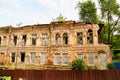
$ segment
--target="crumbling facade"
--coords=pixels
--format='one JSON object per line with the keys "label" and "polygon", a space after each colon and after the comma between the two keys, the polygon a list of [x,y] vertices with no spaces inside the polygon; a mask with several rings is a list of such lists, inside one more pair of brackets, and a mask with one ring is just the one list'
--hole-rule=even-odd
{"label": "crumbling facade", "polygon": [[6,27],[2,27],[0,30],[0,65],[4,67],[22,69],[70,69],[71,62],[77,58],[79,58],[83,60],[86,66],[96,66],[100,69],[106,69],[106,64],[112,61],[111,57],[110,50],[109,46],[98,42],[98,30],[101,28],[96,24],[88,24],[81,22],[67,21],[63,23],[61,22],[52,22],[49,24],[40,24],[27,26],[19,27],[10,27],[12,26]]}

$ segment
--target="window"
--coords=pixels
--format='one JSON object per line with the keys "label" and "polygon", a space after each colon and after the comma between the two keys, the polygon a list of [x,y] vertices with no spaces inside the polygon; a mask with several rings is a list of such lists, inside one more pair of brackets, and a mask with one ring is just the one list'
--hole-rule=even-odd
{"label": "window", "polygon": [[88,56],[88,65],[92,66],[93,64],[94,66],[95,57],[93,53],[89,53]]}
{"label": "window", "polygon": [[48,38],[47,34],[42,34],[42,45],[45,45],[43,46],[47,45],[47,42]]}
{"label": "window", "polygon": [[41,53],[41,57],[40,60],[41,64],[45,64],[46,63],[46,59],[47,57],[46,53]]}
{"label": "window", "polygon": [[22,37],[22,41],[25,46],[26,44],[26,35],[23,35]]}
{"label": "window", "polygon": [[66,64],[64,65],[68,64],[68,54],[67,53],[63,53],[62,56],[62,64]]}
{"label": "window", "polygon": [[77,58],[83,60],[83,54],[79,53],[77,53]]}
{"label": "window", "polygon": [[31,53],[30,62],[33,63],[35,62],[35,53],[33,52]]}
{"label": "window", "polygon": [[82,31],[81,33],[77,33],[77,44],[83,44],[83,39],[82,38],[83,36]]}
{"label": "window", "polygon": [[11,53],[11,62],[15,62],[15,53]]}
{"label": "window", "polygon": [[14,42],[13,40],[15,46],[17,43],[17,36],[14,35]]}
{"label": "window", "polygon": [[24,62],[25,60],[25,53],[23,52],[21,52],[21,62]]}
{"label": "window", "polygon": [[60,45],[61,41],[61,39],[60,34],[56,34],[56,45]]}
{"label": "window", "polygon": [[58,65],[59,63],[60,65],[60,53],[55,53],[54,58],[54,64]]}
{"label": "window", "polygon": [[37,34],[32,34],[32,45],[36,45]]}
{"label": "window", "polygon": [[93,44],[93,31],[89,29],[88,31],[87,38],[87,43],[89,44]]}
{"label": "window", "polygon": [[68,44],[68,37],[67,33],[64,33],[63,36],[63,44]]}
{"label": "window", "polygon": [[2,38],[0,36],[0,43],[1,45]]}
{"label": "window", "polygon": [[5,55],[2,51],[2,53],[0,53],[0,62],[4,62]]}

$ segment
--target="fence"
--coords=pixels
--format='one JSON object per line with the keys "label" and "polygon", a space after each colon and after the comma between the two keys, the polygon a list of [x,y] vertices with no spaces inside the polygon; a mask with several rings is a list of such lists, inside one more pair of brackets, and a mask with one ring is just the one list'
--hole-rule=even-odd
{"label": "fence", "polygon": [[66,70],[0,70],[0,74],[1,78],[3,76],[11,76],[11,79],[14,80],[120,80],[120,70],[93,70],[89,71],[85,70],[80,71]]}

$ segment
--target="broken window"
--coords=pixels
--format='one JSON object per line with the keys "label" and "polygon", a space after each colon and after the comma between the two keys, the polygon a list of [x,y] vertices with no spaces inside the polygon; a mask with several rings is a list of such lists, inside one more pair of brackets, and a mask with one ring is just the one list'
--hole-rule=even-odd
{"label": "broken window", "polygon": [[24,62],[25,60],[25,53],[23,52],[21,52],[21,62]]}
{"label": "broken window", "polygon": [[32,45],[36,45],[37,34],[32,34]]}
{"label": "broken window", "polygon": [[54,58],[54,64],[58,65],[59,63],[60,65],[60,53],[55,53]]}
{"label": "broken window", "polygon": [[1,45],[2,38],[0,36],[0,43]]}
{"label": "broken window", "polygon": [[56,45],[60,45],[61,41],[61,39],[60,34],[56,34]]}
{"label": "broken window", "polygon": [[62,56],[62,64],[68,64],[68,54],[67,53],[63,53]]}
{"label": "broken window", "polygon": [[42,44],[43,46],[47,45],[48,35],[46,34],[42,34]]}
{"label": "broken window", "polygon": [[82,32],[78,33],[77,34],[77,44],[83,44],[83,36]]}
{"label": "broken window", "polygon": [[14,35],[14,42],[13,40],[15,46],[17,43],[17,36]]}
{"label": "broken window", "polygon": [[30,61],[31,63],[35,63],[35,53],[33,51],[31,54]]}
{"label": "broken window", "polygon": [[68,44],[68,35],[69,34],[65,33],[63,35],[63,44]]}
{"label": "broken window", "polygon": [[46,53],[41,53],[41,57],[40,60],[41,64],[45,64],[46,63],[46,59],[47,57]]}
{"label": "broken window", "polygon": [[93,31],[89,29],[87,35],[87,43],[89,44],[93,44]]}
{"label": "broken window", "polygon": [[15,53],[11,53],[11,62],[15,62]]}
{"label": "broken window", "polygon": [[23,35],[22,37],[22,41],[25,46],[26,44],[26,35]]}

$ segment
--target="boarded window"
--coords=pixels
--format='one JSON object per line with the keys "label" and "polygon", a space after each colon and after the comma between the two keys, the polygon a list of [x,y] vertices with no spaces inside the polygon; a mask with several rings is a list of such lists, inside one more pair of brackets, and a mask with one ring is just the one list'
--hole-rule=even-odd
{"label": "boarded window", "polygon": [[78,33],[77,34],[77,44],[83,44],[83,36],[82,32]]}
{"label": "boarded window", "polygon": [[41,64],[45,64],[46,63],[46,59],[47,57],[46,53],[41,53],[41,57],[40,60]]}
{"label": "boarded window", "polygon": [[62,56],[62,64],[68,64],[68,54],[67,53],[63,53]]}
{"label": "boarded window", "polygon": [[0,62],[4,63],[2,62],[4,62],[5,55],[6,54],[2,52],[1,54],[0,52]]}
{"label": "boarded window", "polygon": [[83,54],[79,53],[77,53],[77,58],[83,60]]}
{"label": "boarded window", "polygon": [[59,63],[60,65],[60,53],[55,53],[54,56],[54,64],[58,65]]}
{"label": "boarded window", "polygon": [[33,52],[31,52],[30,62],[33,63],[35,63],[35,53]]}
{"label": "boarded window", "polygon": [[93,66],[95,61],[95,56],[94,55],[96,54],[90,53],[88,55],[88,64],[89,66]]}

